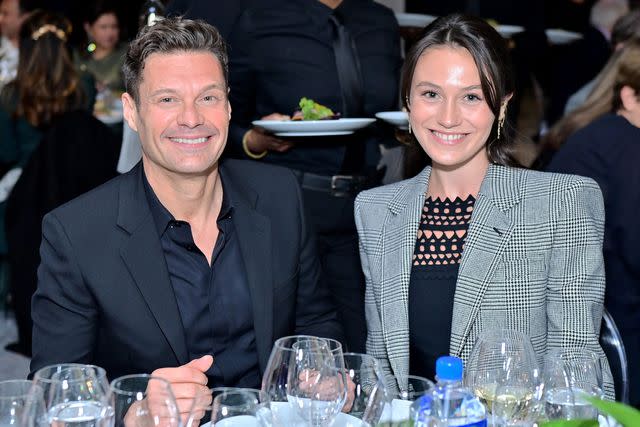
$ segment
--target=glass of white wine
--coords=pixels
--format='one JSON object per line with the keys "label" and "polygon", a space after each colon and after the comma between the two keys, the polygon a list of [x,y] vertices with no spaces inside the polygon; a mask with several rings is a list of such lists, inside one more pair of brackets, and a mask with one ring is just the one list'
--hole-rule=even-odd
{"label": "glass of white wine", "polygon": [[528,337],[519,331],[506,329],[488,330],[480,336],[473,349],[465,370],[465,383],[485,405],[487,409],[489,423],[495,426],[531,426],[539,417],[539,406],[542,390],[542,379],[534,351]]}
{"label": "glass of white wine", "polygon": [[598,419],[598,410],[584,398],[590,396],[600,398],[604,397],[600,360],[593,351],[582,348],[553,349],[545,356],[544,371],[545,390],[544,395],[546,417],[551,420]]}

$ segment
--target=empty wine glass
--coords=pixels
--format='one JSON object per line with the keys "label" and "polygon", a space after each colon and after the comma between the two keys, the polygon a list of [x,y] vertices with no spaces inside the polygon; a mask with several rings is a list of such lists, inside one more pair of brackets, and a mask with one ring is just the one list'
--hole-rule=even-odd
{"label": "empty wine glass", "polygon": [[13,427],[36,427],[46,425],[45,410],[42,392],[41,388],[30,381],[24,380],[10,380],[0,382],[0,426]]}
{"label": "empty wine glass", "polygon": [[465,385],[473,390],[476,395],[487,408],[489,421],[494,425],[521,426],[532,425],[539,416],[538,408],[542,390],[542,381],[535,353],[528,337],[519,331],[506,329],[484,331],[477,340],[465,368]]}
{"label": "empty wine glass", "polygon": [[346,400],[346,376],[344,370],[344,362],[341,343],[334,340],[309,336],[292,336],[279,339],[275,343],[263,378],[262,389],[269,401],[274,425],[306,425],[321,426],[330,424],[339,413]]}
{"label": "empty wine glass", "polygon": [[347,402],[342,411],[361,420],[368,425],[376,425],[380,419],[386,403],[388,399],[384,377],[375,358],[367,354],[353,353],[344,353],[343,357],[344,361],[347,378],[347,387],[348,395]]}
{"label": "empty wine glass", "polygon": [[582,348],[553,349],[545,356],[544,371],[545,390],[544,395],[546,416],[551,420],[562,419],[566,420],[575,419],[598,419],[598,410],[584,398],[590,396],[600,398],[604,397],[600,360],[595,352]]}
{"label": "empty wine glass", "polygon": [[34,377],[34,384],[39,385],[43,390],[48,422],[57,427],[63,427],[80,423],[85,427],[109,427],[113,425],[113,408],[110,401],[110,393],[104,369],[93,365],[71,364],[60,364],[45,367],[37,371]]}
{"label": "empty wine glass", "polygon": [[397,394],[389,396],[390,401],[385,407],[380,420],[379,426],[393,427],[394,426],[413,425],[417,416],[416,411],[419,407],[427,405],[432,407],[431,413],[424,414],[420,419],[421,425],[428,426],[439,426],[434,405],[438,405],[432,398],[435,390],[435,386],[433,382],[423,377],[411,375],[395,377],[401,390]]}
{"label": "empty wine glass", "polygon": [[169,382],[161,378],[143,374],[124,376],[114,379],[111,384],[116,427],[180,427],[181,423],[179,410]]}

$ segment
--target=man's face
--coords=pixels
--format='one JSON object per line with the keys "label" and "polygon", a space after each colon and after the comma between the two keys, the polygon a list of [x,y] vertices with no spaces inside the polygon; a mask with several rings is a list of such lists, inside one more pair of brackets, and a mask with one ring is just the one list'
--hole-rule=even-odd
{"label": "man's face", "polygon": [[0,0],[0,28],[2,35],[13,41],[17,40],[21,24],[23,20],[23,17],[20,12],[19,5],[19,0]]}
{"label": "man's face", "polygon": [[166,54],[153,53],[146,60],[139,89],[139,101],[138,106],[127,92],[123,96],[125,118],[129,125],[138,132],[141,139],[145,171],[149,176],[161,174],[167,177],[183,177],[206,176],[214,172],[226,142],[231,111],[227,95],[227,89],[221,64],[213,54],[206,52],[177,52]]}

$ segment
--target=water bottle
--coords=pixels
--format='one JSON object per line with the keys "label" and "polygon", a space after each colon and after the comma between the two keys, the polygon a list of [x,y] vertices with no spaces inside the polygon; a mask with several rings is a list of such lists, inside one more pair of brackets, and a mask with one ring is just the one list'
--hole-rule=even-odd
{"label": "water bottle", "polygon": [[434,394],[435,399],[438,403],[437,408],[439,418],[442,426],[471,427],[487,427],[486,409],[472,391],[462,385],[463,371],[463,363],[461,359],[453,356],[444,356],[439,358],[436,363],[436,378],[437,382]]}

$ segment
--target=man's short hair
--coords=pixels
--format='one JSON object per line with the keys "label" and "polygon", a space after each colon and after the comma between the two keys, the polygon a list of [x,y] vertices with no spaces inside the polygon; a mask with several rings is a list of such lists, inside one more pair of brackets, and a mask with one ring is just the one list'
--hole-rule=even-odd
{"label": "man's short hair", "polygon": [[183,52],[207,52],[213,54],[219,61],[223,71],[225,86],[228,86],[228,59],[225,41],[215,27],[201,20],[192,20],[179,17],[170,17],[157,22],[151,26],[143,27],[129,46],[123,67],[123,71],[126,90],[131,95],[135,102],[139,105],[139,89],[146,60],[153,54],[167,54]]}

